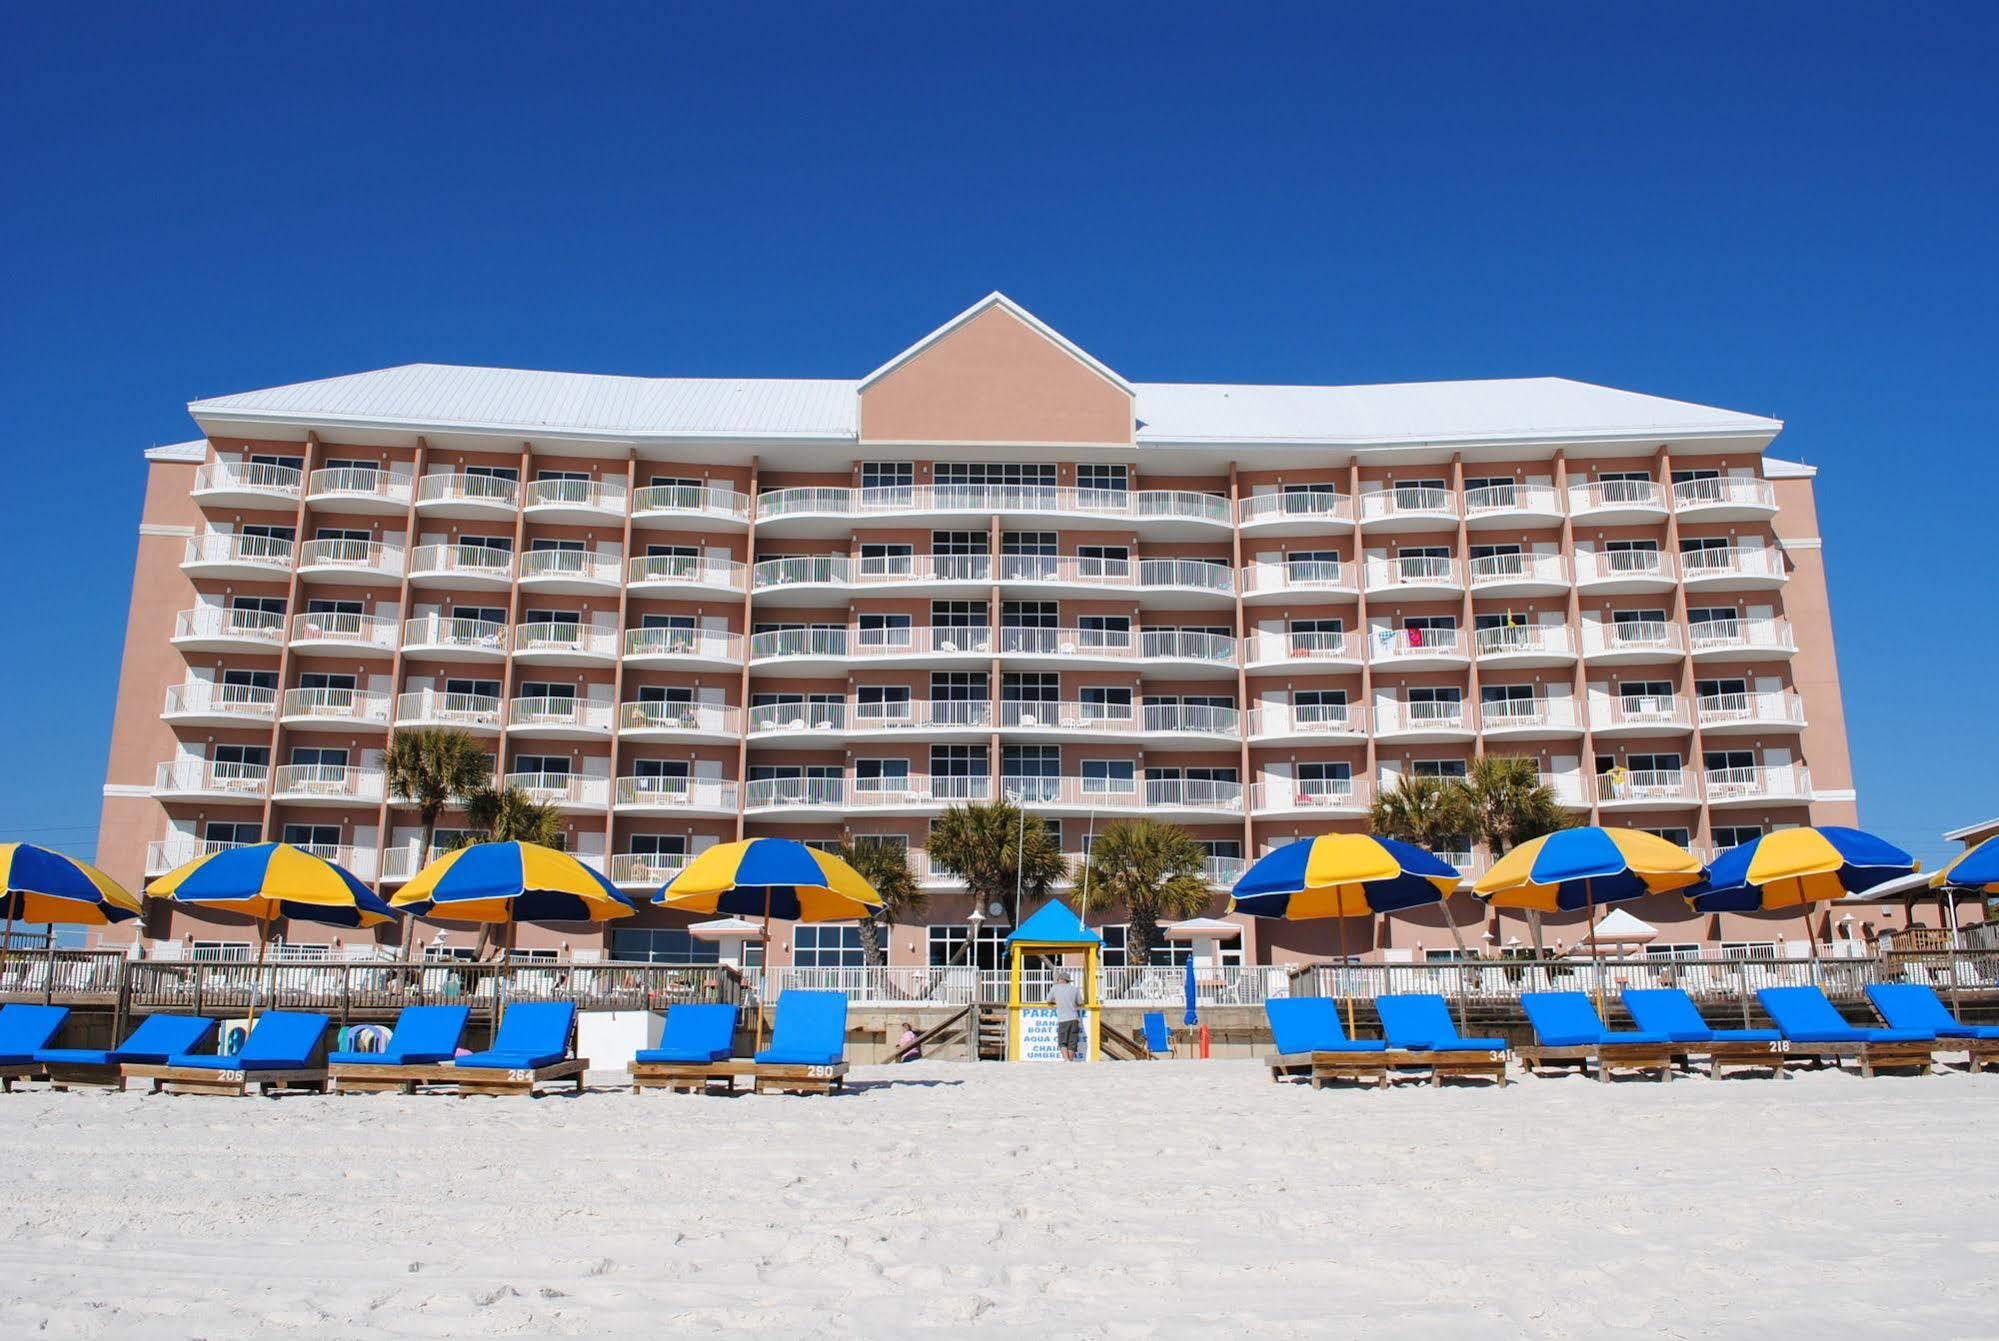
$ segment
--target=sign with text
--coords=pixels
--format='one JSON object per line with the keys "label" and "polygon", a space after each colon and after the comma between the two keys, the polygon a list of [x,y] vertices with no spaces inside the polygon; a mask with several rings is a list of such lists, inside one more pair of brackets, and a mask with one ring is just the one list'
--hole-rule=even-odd
{"label": "sign with text", "polygon": [[1060,1061],[1055,1010],[1051,1007],[1024,1007],[1019,1010],[1018,1044],[1014,1059],[1029,1061]]}

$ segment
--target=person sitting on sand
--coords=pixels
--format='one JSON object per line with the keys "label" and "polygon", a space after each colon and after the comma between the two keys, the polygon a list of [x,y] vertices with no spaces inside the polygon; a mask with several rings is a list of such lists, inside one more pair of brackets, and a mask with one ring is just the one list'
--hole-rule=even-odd
{"label": "person sitting on sand", "polygon": [[1064,1061],[1077,1061],[1081,1040],[1081,1024],[1080,1013],[1081,993],[1066,971],[1057,971],[1050,997],[1055,1009],[1058,1047]]}
{"label": "person sitting on sand", "polygon": [[898,1062],[913,1062],[921,1058],[918,1036],[912,1024],[906,1022],[898,1044]]}

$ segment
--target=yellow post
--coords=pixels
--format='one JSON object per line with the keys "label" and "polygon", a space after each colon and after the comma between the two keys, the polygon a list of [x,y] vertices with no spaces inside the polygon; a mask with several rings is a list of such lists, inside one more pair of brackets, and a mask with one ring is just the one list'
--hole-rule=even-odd
{"label": "yellow post", "polygon": [[1100,1036],[1101,1005],[1100,996],[1100,947],[1087,944],[1084,949],[1085,959],[1085,994],[1084,1007],[1088,1024],[1087,1029],[1086,1059],[1093,1062],[1101,1059]]}
{"label": "yellow post", "polygon": [[1021,1060],[1022,991],[1023,947],[1017,943],[1010,947],[1009,962],[1008,1033],[1007,1059],[1011,1061]]}

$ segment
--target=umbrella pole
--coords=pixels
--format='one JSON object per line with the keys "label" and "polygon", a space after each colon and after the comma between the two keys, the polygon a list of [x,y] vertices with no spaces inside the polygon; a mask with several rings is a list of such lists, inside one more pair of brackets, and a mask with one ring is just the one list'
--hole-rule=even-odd
{"label": "umbrella pole", "polygon": [[1460,989],[1458,1005],[1458,1027],[1461,1034],[1466,1027],[1466,1001],[1470,988],[1468,957],[1466,947],[1460,930],[1449,907],[1449,895],[1442,900],[1442,911],[1456,948],[1460,973]]}
{"label": "umbrella pole", "polygon": [[1603,1019],[1605,1012],[1605,968],[1599,946],[1594,940],[1594,907],[1592,881],[1585,877],[1586,917],[1590,954],[1596,965],[1596,1008],[1599,1019]]}
{"label": "umbrella pole", "polygon": [[772,979],[768,950],[769,942],[771,894],[767,885],[761,936],[762,960],[757,993],[757,1019],[756,1050],[761,1051],[763,1047],[766,1000],[769,984]]}
{"label": "umbrella pole", "polygon": [[1811,915],[1812,904],[1810,900],[1802,900],[1800,904],[1801,914],[1804,924],[1810,956],[1813,986],[1820,986],[1822,978],[1819,951]]}
{"label": "umbrella pole", "polygon": [[5,974],[7,957],[15,922],[13,899],[9,899],[8,914],[5,921],[5,928],[4,933],[0,933],[0,976]]}
{"label": "umbrella pole", "polygon": [[267,962],[269,922],[259,919],[257,923],[257,968],[250,1000],[247,1019],[250,1024],[254,1026],[259,999],[263,992]]}
{"label": "umbrella pole", "polygon": [[1352,986],[1346,946],[1346,918],[1342,909],[1337,919],[1337,928],[1342,984],[1342,993],[1345,998],[1348,1036],[1352,1038],[1355,1027]]}

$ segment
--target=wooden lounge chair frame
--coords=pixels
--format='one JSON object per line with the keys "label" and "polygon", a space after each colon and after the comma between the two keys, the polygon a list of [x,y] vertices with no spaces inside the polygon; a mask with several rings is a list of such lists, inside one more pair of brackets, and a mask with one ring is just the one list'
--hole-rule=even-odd
{"label": "wooden lounge chair frame", "polygon": [[1962,1050],[1967,1054],[1968,1070],[1975,1075],[1988,1066],[1999,1066],[1999,1039],[1944,1038],[1940,1036],[1935,1046],[1938,1052],[1952,1052]]}
{"label": "wooden lounge chair frame", "polygon": [[1298,1077],[1305,1078],[1313,1089],[1319,1089],[1338,1079],[1372,1081],[1380,1088],[1386,1088],[1398,1073],[1431,1066],[1435,1059],[1427,1053],[1382,1050],[1361,1052],[1321,1051],[1269,1055],[1266,1060],[1273,1082]]}
{"label": "wooden lounge chair frame", "polygon": [[461,1097],[469,1095],[536,1095],[540,1086],[557,1081],[572,1080],[578,1094],[585,1090],[585,1075],[590,1065],[586,1058],[570,1057],[538,1068],[486,1068],[445,1065],[421,1069],[437,1072],[439,1081],[456,1084],[456,1093]]}
{"label": "wooden lounge chair frame", "polygon": [[16,1080],[37,1080],[46,1078],[46,1071],[43,1064],[36,1062],[0,1068],[0,1093],[11,1092]]}
{"label": "wooden lounge chair frame", "polygon": [[[341,1063],[328,1065],[329,1092],[344,1093],[373,1093],[396,1092],[414,1094],[420,1085],[455,1082],[461,1074],[457,1069],[434,1063],[401,1064],[379,1063]],[[436,1074],[441,1071],[452,1073],[442,1080]]]}
{"label": "wooden lounge chair frame", "polygon": [[45,1064],[45,1076],[53,1090],[64,1091],[76,1088],[94,1088],[123,1091],[128,1087],[125,1065],[114,1061],[101,1064],[57,1063]]}
{"label": "wooden lounge chair frame", "polygon": [[712,1061],[664,1062],[632,1062],[627,1065],[635,1096],[649,1088],[688,1092],[704,1092],[710,1084],[723,1083],[730,1094],[736,1092],[737,1077],[754,1077],[758,1064],[745,1059],[723,1059]]}
{"label": "wooden lounge chair frame", "polygon": [[1656,1078],[1662,1081],[1671,1080],[1675,1056],[1699,1049],[1690,1044],[1658,1043],[1617,1043],[1550,1046],[1538,1044],[1523,1044],[1514,1049],[1524,1068],[1531,1073],[1550,1066],[1575,1064],[1584,1075],[1590,1075],[1593,1065],[1598,1081],[1608,1083],[1614,1071],[1639,1071],[1656,1072]]}
{"label": "wooden lounge chair frame", "polygon": [[328,1069],[323,1066],[298,1069],[259,1069],[229,1070],[150,1064],[124,1063],[121,1068],[123,1080],[139,1079],[151,1081],[151,1093],[214,1094],[242,1097],[253,1087],[267,1096],[278,1090],[307,1090],[325,1093],[328,1085]]}
{"label": "wooden lounge chair frame", "polygon": [[1787,1040],[1719,1040],[1708,1042],[1687,1042],[1674,1045],[1687,1058],[1691,1069],[1692,1059],[1703,1058],[1709,1063],[1709,1079],[1722,1079],[1724,1066],[1766,1069],[1781,1077],[1790,1075],[1787,1065],[1793,1060],[1794,1045]]}
{"label": "wooden lounge chair frame", "polygon": [[759,1094],[769,1090],[786,1092],[827,1094],[842,1091],[849,1064],[841,1061],[836,1063],[808,1064],[750,1063],[754,1092]]}
{"label": "wooden lounge chair frame", "polygon": [[1932,1074],[1935,1068],[1935,1053],[1940,1050],[1948,1051],[1953,1044],[1970,1040],[1936,1040],[1922,1041],[1873,1042],[1861,1041],[1790,1041],[1788,1045],[1792,1056],[1815,1061],[1823,1065],[1828,1058],[1836,1068],[1846,1059],[1858,1060],[1862,1077],[1871,1077],[1879,1069],[1916,1069],[1923,1075]]}

